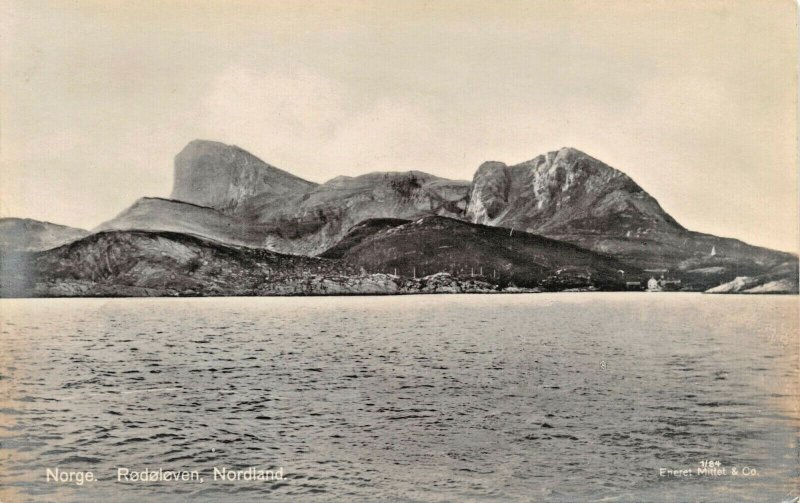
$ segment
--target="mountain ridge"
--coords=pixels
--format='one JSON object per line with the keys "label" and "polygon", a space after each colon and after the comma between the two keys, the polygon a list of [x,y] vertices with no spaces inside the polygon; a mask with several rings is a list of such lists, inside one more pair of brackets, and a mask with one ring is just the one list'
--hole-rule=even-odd
{"label": "mountain ridge", "polygon": [[[563,147],[514,165],[492,160],[480,165],[471,181],[446,179],[423,171],[374,171],[356,176],[336,176],[322,184],[310,182],[266,163],[240,147],[206,140],[193,140],[175,156],[173,191],[170,198],[141,198],[115,217],[99,225],[94,231],[139,231],[180,233],[234,246],[245,246],[286,254],[310,256],[340,253],[342,260],[350,248],[406,221],[442,217],[472,224],[486,225],[554,240],[617,259],[629,269],[668,271],[698,285],[713,287],[740,276],[772,278],[777,283],[788,270],[782,264],[797,263],[796,255],[747,244],[732,238],[722,238],[686,229],[659,205],[657,200],[625,173],[573,147]],[[448,223],[446,232],[465,233],[462,227]],[[408,235],[412,242],[419,236]],[[388,247],[396,244],[383,240]]]}

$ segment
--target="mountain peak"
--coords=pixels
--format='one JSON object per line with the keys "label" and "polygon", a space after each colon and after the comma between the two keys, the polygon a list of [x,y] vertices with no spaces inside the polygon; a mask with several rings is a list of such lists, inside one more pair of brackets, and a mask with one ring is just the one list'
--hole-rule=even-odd
{"label": "mountain peak", "polygon": [[[231,156],[236,155],[240,155],[244,157],[250,157],[263,163],[268,166],[269,165],[257,157],[251,154],[247,151],[236,145],[223,143],[218,141],[202,139],[195,139],[187,143],[184,147],[175,157],[200,156],[222,156],[226,155]],[[220,168],[227,167],[223,165],[219,165]]]}
{"label": "mountain peak", "polygon": [[535,157],[530,160],[519,164],[522,165],[544,166],[549,167],[557,165],[567,165],[572,164],[579,160],[584,159],[590,164],[595,164],[613,170],[612,168],[596,158],[580,150],[573,147],[563,147]]}
{"label": "mountain peak", "polygon": [[175,157],[175,163],[186,161],[196,161],[201,159],[205,161],[211,161],[212,167],[219,169],[231,169],[236,166],[230,162],[223,162],[229,158],[237,156],[240,157],[239,161],[248,163],[261,168],[266,168],[279,169],[272,166],[245,150],[235,145],[230,145],[216,141],[201,139],[194,139],[188,143]]}
{"label": "mountain peak", "polygon": [[268,164],[255,156],[237,146],[214,141],[198,139],[190,142],[175,156],[174,175],[174,184],[171,199],[178,200],[225,211],[235,209],[254,196],[267,197],[307,191],[316,186],[313,182],[309,182]]}
{"label": "mountain peak", "polygon": [[198,138],[190,141],[184,148],[189,148],[204,147],[208,147],[227,148],[234,147],[239,148],[234,145],[230,145],[217,141]]}
{"label": "mountain peak", "polygon": [[499,161],[485,161],[479,166],[478,170],[487,170],[502,169],[508,166],[504,163]]}
{"label": "mountain peak", "polygon": [[557,150],[556,153],[557,156],[568,157],[572,157],[583,156],[590,157],[584,152],[573,147],[566,146]]}

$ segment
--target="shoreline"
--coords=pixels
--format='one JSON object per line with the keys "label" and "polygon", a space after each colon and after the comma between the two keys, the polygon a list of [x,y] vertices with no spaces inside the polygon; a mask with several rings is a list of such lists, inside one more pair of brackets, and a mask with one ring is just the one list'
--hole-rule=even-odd
{"label": "shoreline", "polygon": [[[419,296],[476,295],[507,295],[579,293],[584,294],[617,294],[621,293],[640,294],[653,293],[644,291],[604,290],[583,290],[571,289],[550,291],[538,290],[514,291],[473,291],[451,292],[423,292],[365,293],[297,293],[253,295],[249,293],[237,294],[203,295],[174,294],[134,295],[38,295],[0,296],[0,300],[53,299],[142,299],[146,298],[157,299],[228,298],[298,298],[307,297],[311,298],[326,297],[366,297]],[[753,293],[734,292],[726,293],[710,293],[702,291],[686,291],[656,292],[663,294],[699,294],[724,297],[735,296],[755,296],[759,297],[772,296],[799,296],[797,292],[775,292]]]}

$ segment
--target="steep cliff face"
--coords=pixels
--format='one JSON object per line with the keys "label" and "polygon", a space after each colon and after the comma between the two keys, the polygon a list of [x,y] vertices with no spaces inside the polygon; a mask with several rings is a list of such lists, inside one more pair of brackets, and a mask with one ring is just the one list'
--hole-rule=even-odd
{"label": "steep cliff face", "polygon": [[0,218],[0,251],[38,251],[53,248],[79,239],[89,234],[86,230],[31,219],[11,218]]}
{"label": "steep cliff face", "polygon": [[317,184],[302,179],[268,164],[238,147],[212,141],[196,140],[189,143],[175,158],[174,171],[174,184],[171,199],[183,201],[224,211],[233,211],[253,196],[259,196],[263,198],[301,194],[313,188]]}
{"label": "steep cliff face", "polygon": [[471,182],[447,180],[420,171],[398,172],[377,172],[355,177],[339,176],[321,185],[308,182],[269,165],[241,149],[215,142],[197,140],[188,144],[175,158],[175,182],[171,200],[144,197],[115,218],[100,225],[96,230],[143,230],[180,232],[209,238],[225,243],[265,248],[285,253],[315,255],[324,251],[343,238],[350,228],[364,220],[377,217],[413,219],[429,215],[438,215],[465,218]]}

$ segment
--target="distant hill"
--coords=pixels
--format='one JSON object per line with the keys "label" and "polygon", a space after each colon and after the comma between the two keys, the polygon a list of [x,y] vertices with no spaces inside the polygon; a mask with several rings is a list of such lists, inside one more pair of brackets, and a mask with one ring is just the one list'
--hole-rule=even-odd
{"label": "distant hill", "polygon": [[85,230],[31,219],[13,218],[0,218],[0,251],[36,251],[50,249],[86,236],[90,232]]}

